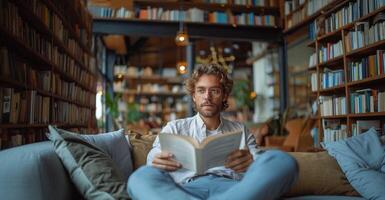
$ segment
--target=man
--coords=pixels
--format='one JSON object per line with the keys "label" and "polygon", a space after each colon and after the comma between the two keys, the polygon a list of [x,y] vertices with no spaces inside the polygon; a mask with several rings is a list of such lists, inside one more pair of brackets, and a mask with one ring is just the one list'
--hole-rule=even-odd
{"label": "man", "polygon": [[238,199],[263,200],[276,199],[289,189],[294,182],[298,173],[297,165],[294,159],[285,153],[278,151],[269,151],[257,156],[257,152],[254,138],[241,123],[229,121],[221,117],[220,113],[228,107],[227,100],[232,88],[233,82],[229,77],[225,69],[215,64],[198,66],[191,78],[186,81],[186,88],[192,98],[197,114],[193,117],[171,121],[163,128],[161,132],[173,134],[181,134],[190,136],[200,142],[205,138],[212,135],[223,134],[239,130],[243,132],[242,148],[233,152],[228,156],[224,166],[211,168],[203,175],[198,176],[192,171],[185,169],[178,161],[173,159],[173,155],[169,152],[161,152],[158,138],[154,141],[153,148],[149,153],[147,159],[147,166],[138,169],[130,178],[128,182],[128,192],[133,199],[147,199],[151,200],[160,199]]}

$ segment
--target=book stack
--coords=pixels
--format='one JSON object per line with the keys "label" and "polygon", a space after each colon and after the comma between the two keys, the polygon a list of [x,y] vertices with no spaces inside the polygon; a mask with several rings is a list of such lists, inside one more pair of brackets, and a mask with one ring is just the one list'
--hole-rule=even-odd
{"label": "book stack", "polygon": [[354,123],[352,123],[352,136],[356,136],[365,132],[371,128],[373,128],[380,133],[381,133],[381,131],[380,120],[358,120]]}
{"label": "book stack", "polygon": [[381,112],[385,111],[384,104],[385,104],[385,100],[384,96],[385,92],[382,92],[377,89],[373,89],[367,88],[369,89],[364,89],[358,90],[351,92],[350,97],[351,113],[360,113],[377,112]]}

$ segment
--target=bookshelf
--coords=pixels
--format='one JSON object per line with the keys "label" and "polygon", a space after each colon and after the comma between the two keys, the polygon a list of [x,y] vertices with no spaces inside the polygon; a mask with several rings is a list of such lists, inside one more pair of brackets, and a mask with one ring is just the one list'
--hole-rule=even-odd
{"label": "bookshelf", "polygon": [[[335,4],[334,8],[320,14],[315,20],[321,30],[312,42],[307,45],[315,50],[317,57],[316,69],[312,68],[313,75],[312,80],[312,85],[318,100],[318,113],[317,118],[320,119],[317,125],[319,129],[318,141],[333,141],[356,135],[373,126],[383,134],[385,130],[385,67],[384,60],[385,38],[382,33],[385,29],[385,2],[381,1],[335,1],[325,7]],[[339,46],[333,49],[333,45],[339,42]],[[334,53],[338,55],[330,55]]]}
{"label": "bookshelf", "polygon": [[[91,23],[91,17],[81,1],[34,0],[24,1],[19,0],[11,1],[5,0],[0,3],[0,116],[0,149],[45,140],[48,123],[62,128],[91,132],[95,126],[95,75],[94,56],[90,53]],[[75,16],[67,16],[68,12],[75,13]]]}
{"label": "bookshelf", "polygon": [[312,22],[317,18],[324,12],[328,11],[343,0],[284,0],[284,34],[290,34],[294,32],[302,27],[306,26]]}
{"label": "bookshelf", "polygon": [[[183,89],[184,78],[176,77],[167,77],[155,74],[152,74],[152,70],[150,68],[144,69],[146,75],[134,75],[133,69],[138,69],[132,66],[131,65],[127,71],[121,70],[122,66],[120,65],[119,67],[115,67],[114,90],[114,96],[121,96],[120,100],[120,111],[122,116],[127,116],[128,112],[130,112],[129,105],[125,106],[121,106],[123,102],[133,103],[137,106],[140,113],[139,122],[134,122],[147,124],[151,128],[158,128],[166,123],[166,122],[176,118],[184,118],[187,114],[188,104],[185,98],[187,95]],[[126,120],[125,126],[130,126],[130,120]]]}
{"label": "bookshelf", "polygon": [[[100,3],[96,1],[90,1],[88,6],[91,12],[95,17],[112,18],[122,18],[144,20],[173,21],[180,21],[191,22],[229,24],[234,26],[241,25],[253,25],[274,26],[278,26],[279,21],[277,17],[279,13],[276,0],[266,0],[244,3],[233,1],[222,1],[222,3],[218,3],[218,1],[205,1],[201,0],[187,1],[153,1],[155,0],[146,1],[134,0],[130,6],[112,2],[110,5],[100,5]],[[122,9],[124,10],[122,14]]]}

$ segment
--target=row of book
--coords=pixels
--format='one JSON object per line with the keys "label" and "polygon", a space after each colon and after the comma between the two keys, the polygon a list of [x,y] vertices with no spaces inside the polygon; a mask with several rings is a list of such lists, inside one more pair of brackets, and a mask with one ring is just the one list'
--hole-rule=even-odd
{"label": "row of book", "polygon": [[346,99],[345,97],[325,96],[320,96],[319,99],[320,106],[320,110],[321,116],[330,116],[343,115],[347,114],[346,109]]}
{"label": "row of book", "polygon": [[287,15],[300,7],[300,6],[304,5],[305,1],[306,0],[289,0],[285,1],[285,6],[284,4],[285,11],[285,15]]}
{"label": "row of book", "polygon": [[352,31],[349,31],[347,35],[345,35],[345,44],[346,52],[349,52],[356,49],[364,47],[382,40],[385,40],[385,13],[384,14],[384,21],[376,23],[369,27],[369,22],[357,22],[354,27]]}
{"label": "row of book", "polygon": [[91,123],[95,120],[95,115],[94,113],[91,109],[79,106],[78,105],[67,102],[61,101],[57,101],[53,102],[53,109],[51,113],[51,122],[56,123],[66,123],[70,124],[87,125]]}
{"label": "row of book", "polygon": [[380,135],[384,135],[385,127],[385,123],[384,126],[381,131],[381,124],[380,120],[358,120],[353,123],[352,124],[352,136],[358,136],[358,135],[363,133],[372,128],[376,130],[379,134]]}
{"label": "row of book", "polygon": [[49,115],[51,107],[50,101],[50,97],[39,95],[35,90],[27,91],[18,91],[12,88],[0,88],[0,109],[1,117],[0,119],[1,123],[9,123],[13,124],[20,123],[32,124],[43,123],[49,123]]}
{"label": "row of book", "polygon": [[[70,35],[84,45],[87,46],[89,45],[91,37],[91,29],[92,19],[90,15],[82,4],[75,0],[73,3],[79,5],[74,7],[79,18],[77,20],[77,27],[70,27],[70,23],[63,23],[64,20],[69,21],[69,18],[67,18],[68,9],[62,9],[66,5],[57,5],[60,9],[51,9],[47,6],[47,2],[43,0],[24,0],[17,3],[19,4],[23,4],[24,8],[23,9],[27,8],[31,10],[37,17],[39,17],[46,26],[50,28],[50,30],[62,38],[68,37]],[[64,29],[64,33],[60,31]],[[61,16],[65,18],[63,19],[61,18]],[[57,4],[61,3],[55,2]]]}
{"label": "row of book", "polygon": [[[14,124],[20,123],[25,124],[42,124],[53,122],[72,123],[79,124],[79,122],[85,122],[93,117],[89,114],[91,109],[61,101],[54,101],[52,97],[34,90],[24,90],[20,91],[13,88],[0,88],[0,122],[5,124],[9,123]],[[62,111],[64,116],[58,116],[58,118],[53,118],[54,113],[60,114]],[[84,116],[83,113],[77,113],[85,111],[88,116]],[[68,116],[75,117],[75,119],[70,119]],[[59,107],[62,105],[67,105],[65,106]]]}
{"label": "row of book", "polygon": [[336,138],[344,139],[348,137],[347,132],[346,120],[334,119],[324,119],[322,120],[323,140],[325,142],[331,142],[339,140]]}
{"label": "row of book", "polygon": [[130,19],[135,17],[135,13],[131,10],[127,9],[124,7],[117,8],[105,7],[93,5],[89,5],[88,8],[88,9],[93,16],[95,17],[114,18],[123,18]]}
{"label": "row of book", "polygon": [[[64,58],[68,63],[77,61],[80,65],[84,66],[90,62],[85,60],[90,58],[87,54],[74,39],[70,37],[68,31],[61,29],[57,30],[53,34],[59,37],[65,49],[61,48],[61,44],[53,44],[44,34],[46,33],[41,33],[34,28],[33,29],[33,25],[28,22],[28,19],[24,19],[18,8],[18,6],[10,2],[5,1],[1,4],[0,11],[5,13],[0,18],[0,24],[13,35],[14,35],[34,50],[40,53],[42,56],[47,57],[53,62],[58,65],[62,67],[67,67],[66,63],[60,63],[56,60],[64,56]],[[60,23],[54,20],[59,18],[53,19],[46,19],[43,21],[48,21],[53,24]],[[67,51],[71,54],[66,56],[66,51]]]}
{"label": "row of book", "polygon": [[84,105],[93,106],[93,108],[96,104],[96,99],[91,97],[93,97],[93,93],[83,89],[75,84],[74,82],[68,82],[64,80],[61,79],[59,75],[52,73],[48,73],[47,85],[51,86],[51,90],[48,90],[55,94],[60,96],[60,97],[74,101]]}
{"label": "row of book", "polygon": [[343,85],[345,81],[344,75],[344,71],[343,69],[335,70],[331,70],[327,68],[324,68],[323,73],[320,73],[321,81],[321,85],[322,89],[325,89],[338,86]]}
{"label": "row of book", "polygon": [[326,43],[326,45],[322,45],[318,51],[318,61],[321,63],[327,62],[327,61],[340,56],[343,55],[343,47],[342,42],[340,39],[339,41],[334,43],[330,42]]}
{"label": "row of book", "polygon": [[[342,120],[336,119],[326,119],[322,120],[323,132],[323,142],[332,142],[340,140],[346,139],[349,137],[348,135],[346,122]],[[376,130],[379,136],[380,135],[384,135],[383,129],[384,131],[385,129],[385,125],[384,123],[382,128],[381,125],[381,121],[379,120],[356,120],[356,121],[352,123],[351,136],[353,137],[363,133],[367,131],[372,128]]]}
{"label": "row of book", "polygon": [[[5,78],[11,78],[15,80],[20,83],[24,83],[28,85],[28,87],[33,89],[38,88],[47,91],[51,91],[51,84],[53,76],[59,76],[58,74],[51,71],[53,69],[49,66],[34,66],[26,61],[18,55],[11,51],[5,46],[0,46],[0,59],[1,67],[0,65],[1,76]],[[79,66],[72,62],[65,66],[69,67],[61,70],[57,69],[53,71],[59,71],[61,75],[63,75],[62,79],[68,79],[70,76],[71,81],[75,81],[85,89],[90,91],[94,91],[95,80],[94,76],[90,73],[80,68]],[[42,69],[42,70],[33,69],[36,67]],[[68,56],[64,56],[61,58],[69,58]]]}
{"label": "row of book", "polygon": [[4,129],[0,130],[0,150],[3,149],[9,148],[21,145],[26,144],[32,143],[45,140],[46,139],[45,134],[48,130],[40,129],[12,129],[14,130],[7,129]]}
{"label": "row of book", "polygon": [[[285,15],[287,15],[291,14],[291,16],[286,18],[286,28],[289,28],[297,24],[306,19],[306,17],[313,15],[315,13],[333,1],[331,0],[309,0],[305,2],[302,1],[301,1],[297,3],[296,1],[285,1]],[[296,9],[300,6],[304,4],[305,3],[305,6],[300,9],[293,12],[292,11]],[[298,5],[297,7],[294,5]],[[294,3],[291,2],[296,2]]]}
{"label": "row of book", "polygon": [[361,80],[368,78],[375,77],[379,75],[381,75],[385,73],[385,50],[377,50],[375,55],[371,55],[367,57],[361,58],[360,60],[356,61],[349,62],[349,67],[350,81],[354,81]]}
{"label": "row of book", "polygon": [[362,89],[354,91],[350,93],[350,101],[351,113],[360,113],[379,112],[385,112],[385,91],[381,91],[377,89],[372,89],[368,88],[366,89]]}
{"label": "row of book", "polygon": [[238,14],[227,12],[211,12],[196,8],[191,8],[187,10],[167,10],[162,8],[154,7],[156,8],[147,7],[147,9],[140,9],[136,16],[138,19],[151,20],[179,21],[210,23],[232,24],[251,25],[264,25],[275,26],[275,17],[272,15],[259,15],[255,13],[242,13]]}
{"label": "row of book", "polygon": [[240,5],[251,6],[264,6],[270,2],[272,1],[258,0],[204,0],[205,3],[211,3],[228,4]]}
{"label": "row of book", "polygon": [[339,29],[340,28],[357,20],[382,7],[385,6],[385,1],[383,0],[357,0],[353,1],[349,1],[347,5],[337,11],[332,13],[329,17],[326,18],[325,23],[325,29],[326,33],[332,32]]}
{"label": "row of book", "polygon": [[307,3],[307,16],[310,16],[318,11],[322,8],[324,7],[333,1],[334,0],[308,0]]}

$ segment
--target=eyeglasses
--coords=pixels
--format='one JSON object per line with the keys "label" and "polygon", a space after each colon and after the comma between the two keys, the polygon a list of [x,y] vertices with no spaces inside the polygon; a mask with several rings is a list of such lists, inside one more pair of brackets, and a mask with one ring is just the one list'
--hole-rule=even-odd
{"label": "eyeglasses", "polygon": [[205,96],[207,91],[208,91],[209,96],[214,97],[214,98],[218,97],[222,94],[222,90],[219,88],[199,88],[195,90],[195,92],[198,96],[203,97]]}

